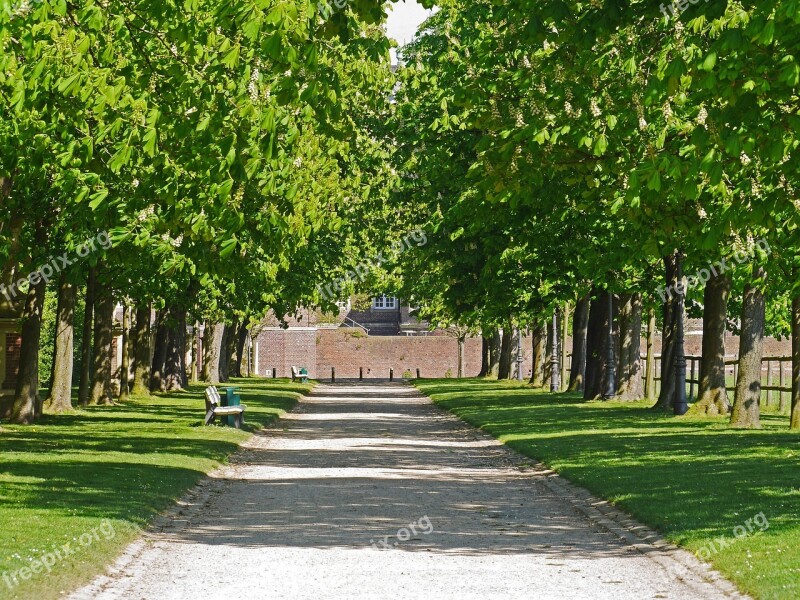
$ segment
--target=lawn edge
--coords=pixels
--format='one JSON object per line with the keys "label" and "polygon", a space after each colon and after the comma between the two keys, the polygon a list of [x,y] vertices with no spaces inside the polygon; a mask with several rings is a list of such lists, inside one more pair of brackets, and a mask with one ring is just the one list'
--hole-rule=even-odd
{"label": "lawn edge", "polygon": [[635,550],[658,564],[668,572],[675,573],[677,579],[693,588],[697,582],[677,574],[688,574],[709,584],[728,597],[744,600],[753,600],[752,596],[745,594],[735,583],[713,568],[711,564],[701,560],[689,551],[665,539],[661,533],[640,521],[608,500],[595,495],[589,490],[574,483],[539,459],[524,453],[496,437],[484,429],[464,419],[452,410],[441,406],[421,388],[412,384],[438,410],[454,417],[472,429],[476,434],[493,441],[509,451],[515,467],[526,473],[531,473],[540,479],[551,492],[567,501],[593,524],[613,534]]}
{"label": "lawn edge", "polygon": [[236,445],[237,447],[220,460],[218,465],[203,475],[197,483],[187,489],[165,509],[161,511],[144,526],[138,529],[137,536],[123,548],[121,552],[104,566],[102,571],[97,574],[87,583],[64,594],[65,600],[94,600],[116,581],[117,577],[148,548],[150,542],[159,534],[173,531],[186,524],[202,510],[209,500],[215,488],[219,486],[224,479],[214,477],[232,468],[231,459],[247,450],[249,444],[257,435],[275,428],[281,421],[285,415],[295,410],[317,386],[318,382],[311,380],[312,387],[305,393],[296,392],[297,397],[291,408],[275,415],[255,431],[249,432],[247,437]]}

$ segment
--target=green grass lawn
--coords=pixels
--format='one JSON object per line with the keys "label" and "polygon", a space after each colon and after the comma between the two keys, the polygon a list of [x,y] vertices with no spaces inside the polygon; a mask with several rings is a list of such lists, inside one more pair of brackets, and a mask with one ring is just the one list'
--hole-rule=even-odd
{"label": "green grass lawn", "polygon": [[[26,598],[47,600],[72,590],[103,570],[156,514],[165,509],[210,471],[225,461],[254,431],[292,407],[312,385],[293,384],[285,380],[235,380],[247,407],[245,431],[219,426],[204,427],[203,387],[192,387],[186,392],[133,399],[120,406],[92,408],[60,416],[45,416],[40,423],[29,427],[0,425],[0,598]],[[60,560],[54,550],[68,543],[74,553]],[[18,570],[38,566],[39,572],[24,581]],[[49,569],[35,562],[48,554],[47,562],[55,562]]]}
{"label": "green grass lawn", "polygon": [[[788,417],[762,416],[763,431],[729,430],[726,418],[673,417],[648,410],[649,403],[586,402],[575,395],[539,393],[520,383],[474,380],[414,382],[436,403],[530,457],[540,460],[572,481],[605,498],[662,532],[666,538],[707,559],[743,590],[758,598],[800,598],[800,435],[788,431]],[[767,518],[768,528],[763,532],[751,521],[752,534],[737,538],[733,530],[761,513]],[[724,536],[725,544],[714,542]]]}

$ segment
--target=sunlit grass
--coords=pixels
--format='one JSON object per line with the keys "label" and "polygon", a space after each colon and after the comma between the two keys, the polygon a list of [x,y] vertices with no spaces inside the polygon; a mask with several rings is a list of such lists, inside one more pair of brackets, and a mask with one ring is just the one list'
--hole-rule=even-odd
{"label": "sunlit grass", "polygon": [[[39,600],[59,597],[104,570],[105,566],[137,535],[138,529],[167,507],[214,468],[226,460],[251,433],[289,409],[312,386],[291,383],[284,380],[236,380],[247,408],[245,431],[224,427],[203,427],[204,387],[196,386],[185,392],[145,398],[134,397],[121,406],[93,408],[64,415],[46,415],[40,424],[29,427],[5,425],[0,430],[0,598],[29,598]],[[24,581],[19,574],[20,568],[33,566],[35,560],[69,542],[76,553]],[[95,533],[91,543],[81,545],[81,535]],[[14,584],[11,574],[16,572],[18,585]]]}
{"label": "sunlit grass", "polygon": [[[576,395],[539,393],[520,383],[474,380],[418,381],[418,387],[440,405],[526,455],[538,459],[571,480],[616,503],[642,521],[660,530],[667,538],[702,556],[709,554],[711,563],[748,593],[760,598],[800,598],[800,435],[788,431],[788,417],[762,414],[763,431],[730,430],[726,418],[676,417],[651,411],[647,402],[586,402]],[[767,519],[770,527],[762,532],[756,526],[748,537],[736,538],[734,529],[761,512]],[[731,545],[711,553],[712,542],[723,535]]]}

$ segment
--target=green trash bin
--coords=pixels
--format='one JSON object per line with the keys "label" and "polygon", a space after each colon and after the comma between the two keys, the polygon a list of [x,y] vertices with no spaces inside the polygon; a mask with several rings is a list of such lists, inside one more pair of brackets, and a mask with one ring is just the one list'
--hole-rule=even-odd
{"label": "green trash bin", "polygon": [[[240,389],[236,387],[225,387],[223,388],[219,388],[225,391],[225,396],[221,396],[222,406],[241,406],[241,396],[236,392]],[[226,424],[231,427],[235,427],[235,422],[236,416],[230,415],[223,418]]]}
{"label": "green trash bin", "polygon": [[307,368],[303,367],[299,369],[299,374],[302,383],[308,383],[309,379],[308,376],[308,372]]}

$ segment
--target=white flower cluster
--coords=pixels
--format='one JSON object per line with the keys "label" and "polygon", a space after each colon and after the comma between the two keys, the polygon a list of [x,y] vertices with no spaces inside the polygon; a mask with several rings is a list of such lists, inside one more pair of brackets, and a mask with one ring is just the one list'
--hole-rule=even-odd
{"label": "white flower cluster", "polygon": [[253,103],[257,102],[259,97],[258,88],[258,82],[260,75],[259,69],[257,67],[252,70],[250,80],[248,86],[248,92]]}
{"label": "white flower cluster", "polygon": [[602,112],[596,100],[597,99],[592,99],[590,103],[590,111],[593,117],[598,118],[602,115]]}
{"label": "white flower cluster", "polygon": [[701,108],[697,116],[696,120],[698,124],[704,126],[708,117],[708,113],[705,107],[701,105]]}

